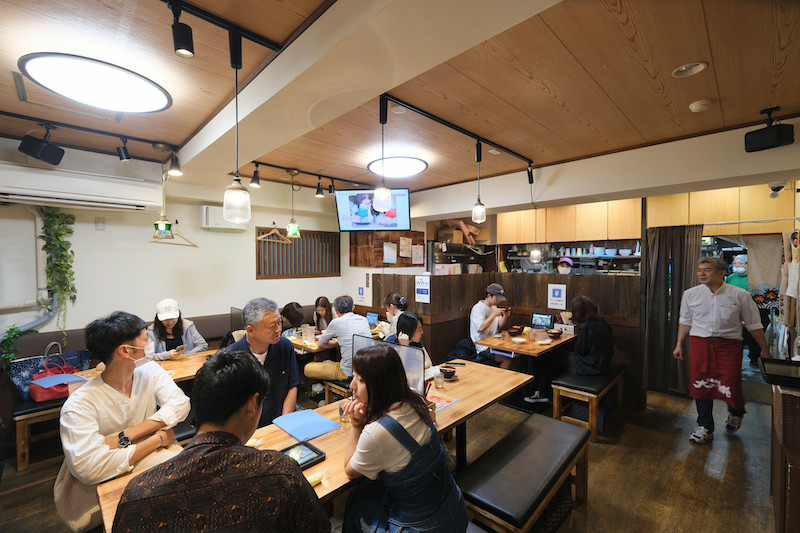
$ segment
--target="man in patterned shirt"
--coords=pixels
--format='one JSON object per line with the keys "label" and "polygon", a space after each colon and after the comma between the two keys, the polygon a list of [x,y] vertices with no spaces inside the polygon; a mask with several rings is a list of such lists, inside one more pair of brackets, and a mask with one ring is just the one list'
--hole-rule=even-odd
{"label": "man in patterned shirt", "polygon": [[330,532],[330,523],[313,489],[303,475],[296,461],[277,451],[256,449],[244,445],[256,430],[261,412],[261,404],[269,389],[269,379],[264,367],[249,354],[239,351],[221,350],[202,367],[196,376],[193,391],[193,402],[198,433],[175,458],[143,472],[131,480],[121,498],[113,525],[113,531],[222,531]]}

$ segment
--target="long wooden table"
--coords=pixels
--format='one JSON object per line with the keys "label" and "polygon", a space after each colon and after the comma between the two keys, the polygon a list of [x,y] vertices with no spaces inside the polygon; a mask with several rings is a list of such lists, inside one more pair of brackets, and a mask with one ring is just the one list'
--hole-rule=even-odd
{"label": "long wooden table", "polygon": [[[552,339],[551,344],[538,344],[538,341],[549,339],[547,333],[543,330],[534,330],[534,340],[529,339],[528,334],[521,334],[517,337],[510,337],[506,338],[493,336],[478,340],[476,344],[511,353],[537,357],[556,348],[561,345],[570,341],[577,336],[574,334],[563,333],[559,339]],[[525,342],[519,343],[512,341],[512,338],[523,338]]]}
{"label": "long wooden table", "polygon": [[171,374],[172,378],[176,382],[192,379],[206,361],[209,355],[215,354],[217,350],[213,349],[182,356],[174,359],[155,361]]}
{"label": "long wooden table", "polygon": [[[457,380],[445,382],[443,389],[434,389],[459,400],[436,412],[436,427],[441,432],[455,427],[457,464],[463,467],[466,462],[466,421],[496,402],[532,381],[534,376],[466,361],[464,366],[457,366]],[[303,471],[306,476],[325,470],[322,483],[314,487],[317,495],[323,503],[346,489],[352,482],[344,473],[344,459],[345,447],[350,428],[348,424],[344,424],[341,428],[310,440],[312,444],[326,453],[326,460]],[[126,486],[134,474],[128,474],[111,480],[99,485],[97,489],[106,531],[111,531],[118,502]],[[298,442],[276,425],[272,424],[258,429],[252,438],[262,441],[256,446],[260,449],[282,449]],[[320,414],[338,422],[338,402],[315,409]]]}

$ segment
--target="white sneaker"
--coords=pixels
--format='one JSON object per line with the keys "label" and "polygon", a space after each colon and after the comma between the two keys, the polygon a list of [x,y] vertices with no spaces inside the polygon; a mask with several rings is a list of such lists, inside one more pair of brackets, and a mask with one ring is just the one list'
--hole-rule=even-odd
{"label": "white sneaker", "polygon": [[547,402],[550,400],[548,398],[540,396],[539,391],[537,391],[531,396],[524,397],[524,401],[530,403],[542,403]]}
{"label": "white sneaker", "polygon": [[689,439],[691,441],[698,444],[705,444],[713,440],[713,432],[709,432],[706,428],[702,426],[698,426],[690,436]]}
{"label": "white sneaker", "polygon": [[322,394],[324,391],[324,385],[320,383],[313,383],[311,387],[311,391],[312,395]]}
{"label": "white sneaker", "polygon": [[727,432],[732,433],[740,429],[742,421],[742,417],[734,415],[729,413],[725,421],[725,428]]}

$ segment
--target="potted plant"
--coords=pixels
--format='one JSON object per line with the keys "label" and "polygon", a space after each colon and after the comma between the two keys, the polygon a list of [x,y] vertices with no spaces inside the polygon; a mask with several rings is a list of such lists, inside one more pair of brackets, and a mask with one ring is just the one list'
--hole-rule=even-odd
{"label": "potted plant", "polygon": [[[76,288],[74,282],[73,259],[74,253],[71,249],[71,244],[67,238],[72,235],[75,216],[71,214],[63,213],[58,208],[48,207],[39,207],[43,222],[42,234],[38,237],[44,241],[42,248],[47,254],[46,271],[48,283],[48,287],[51,297],[55,296],[57,306],[56,325],[62,333],[63,338],[62,347],[66,348],[67,343],[66,326],[67,301],[74,303],[76,299]],[[52,299],[42,300],[38,302],[50,312],[52,309]]]}

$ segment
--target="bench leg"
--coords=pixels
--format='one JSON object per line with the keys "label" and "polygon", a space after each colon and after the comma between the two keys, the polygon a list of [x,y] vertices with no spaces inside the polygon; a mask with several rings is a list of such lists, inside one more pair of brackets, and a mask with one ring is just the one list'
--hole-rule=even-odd
{"label": "bench leg", "polygon": [[553,388],[553,418],[561,421],[561,393],[560,389]]}
{"label": "bench leg", "polygon": [[333,393],[331,388],[327,385],[326,384],[324,389],[325,397],[325,404],[328,405],[332,403],[333,399]]}
{"label": "bench leg", "polygon": [[29,469],[30,426],[28,419],[17,421],[16,426],[16,437],[17,459],[16,469],[19,472]]}
{"label": "bench leg", "polygon": [[462,470],[466,467],[466,445],[467,441],[466,428],[466,421],[459,424],[455,427],[456,439],[456,471],[458,472]]}
{"label": "bench leg", "polygon": [[592,443],[597,442],[598,425],[599,415],[599,397],[593,397],[589,399],[589,422],[591,434],[590,439]]}
{"label": "bench leg", "polygon": [[581,452],[581,456],[576,464],[574,481],[576,489],[576,502],[585,502],[588,498],[588,446]]}

